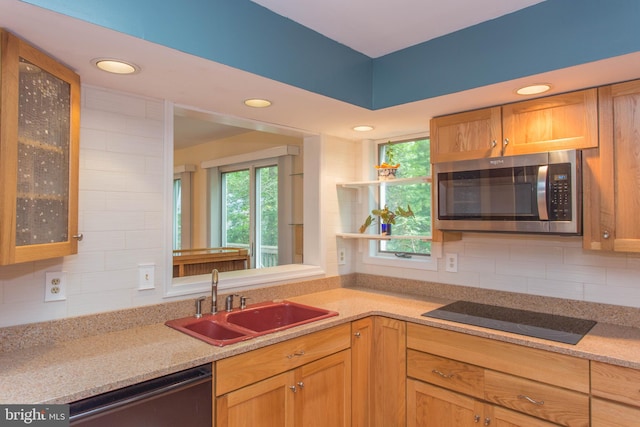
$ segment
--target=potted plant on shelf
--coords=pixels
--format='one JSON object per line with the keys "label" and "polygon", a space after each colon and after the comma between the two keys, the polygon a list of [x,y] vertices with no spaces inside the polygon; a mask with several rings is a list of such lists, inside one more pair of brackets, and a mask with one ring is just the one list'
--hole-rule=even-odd
{"label": "potted plant on shelf", "polygon": [[391,225],[396,223],[396,218],[401,217],[406,218],[415,216],[409,205],[408,204],[406,210],[399,206],[397,207],[395,211],[389,209],[386,204],[383,209],[373,209],[370,215],[366,218],[364,223],[359,228],[360,233],[364,233],[366,229],[375,223],[375,219],[374,216],[378,216],[381,227],[381,234],[386,235],[391,235]]}
{"label": "potted plant on shelf", "polygon": [[393,146],[390,140],[386,145],[385,143],[384,154],[385,160],[379,165],[374,166],[377,170],[378,176],[378,180],[383,181],[388,180],[395,179],[397,172],[398,168],[400,167],[400,163],[395,163]]}

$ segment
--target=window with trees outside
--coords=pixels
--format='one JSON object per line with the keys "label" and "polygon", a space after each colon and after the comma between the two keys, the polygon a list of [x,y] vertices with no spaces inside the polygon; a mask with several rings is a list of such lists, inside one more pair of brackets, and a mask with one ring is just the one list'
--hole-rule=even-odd
{"label": "window with trees outside", "polygon": [[245,169],[221,172],[221,188],[222,226],[221,235],[222,245],[226,247],[235,247],[248,249],[251,256],[251,265],[255,268],[269,267],[278,265],[278,165],[252,165]]}
{"label": "window with trees outside", "polygon": [[[431,182],[419,182],[406,185],[394,185],[380,186],[379,200],[381,208],[386,206],[393,211],[400,207],[406,211],[409,206],[415,216],[406,218],[400,217],[396,218],[396,222],[393,226],[393,234],[408,236],[414,235],[431,236],[432,213],[431,204]],[[394,164],[400,163],[395,179],[430,176],[430,142],[428,138],[419,139],[382,144],[378,145],[378,154],[379,164],[387,158],[387,150],[393,150]],[[405,257],[416,255],[431,255],[431,242],[417,239],[395,239],[378,241],[377,253]]]}

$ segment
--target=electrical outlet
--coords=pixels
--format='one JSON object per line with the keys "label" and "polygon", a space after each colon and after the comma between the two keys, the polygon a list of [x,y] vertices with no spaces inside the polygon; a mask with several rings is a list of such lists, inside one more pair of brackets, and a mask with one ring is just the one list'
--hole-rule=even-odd
{"label": "electrical outlet", "polygon": [[447,253],[445,257],[446,269],[447,272],[457,273],[458,271],[458,255],[456,254],[451,253]]}
{"label": "electrical outlet", "polygon": [[345,248],[339,248],[338,251],[338,265],[345,265],[346,263],[346,252]]}
{"label": "electrical outlet", "polygon": [[140,290],[155,289],[154,278],[154,274],[155,264],[139,264],[139,285],[138,289]]}
{"label": "electrical outlet", "polygon": [[45,302],[66,300],[66,272],[45,272]]}

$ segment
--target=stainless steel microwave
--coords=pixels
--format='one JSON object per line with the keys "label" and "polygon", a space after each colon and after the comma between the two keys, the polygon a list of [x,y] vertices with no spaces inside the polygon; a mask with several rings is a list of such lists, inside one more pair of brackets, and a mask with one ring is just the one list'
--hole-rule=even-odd
{"label": "stainless steel microwave", "polygon": [[573,150],[491,158],[435,164],[436,196],[437,201],[435,227],[442,230],[563,234],[578,235],[582,234],[581,152]]}

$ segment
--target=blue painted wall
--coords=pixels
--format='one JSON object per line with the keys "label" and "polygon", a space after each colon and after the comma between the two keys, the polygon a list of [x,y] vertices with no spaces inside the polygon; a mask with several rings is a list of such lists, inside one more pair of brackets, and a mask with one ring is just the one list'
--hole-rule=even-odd
{"label": "blue painted wall", "polygon": [[516,12],[373,60],[248,0],[81,0],[24,0],[30,3],[150,41],[366,108],[378,109],[616,56],[640,50],[640,0],[549,0]]}
{"label": "blue painted wall", "polygon": [[382,57],[374,61],[374,79],[372,108],[377,109],[460,91],[625,54],[640,50],[640,0],[548,0],[536,5]]}

